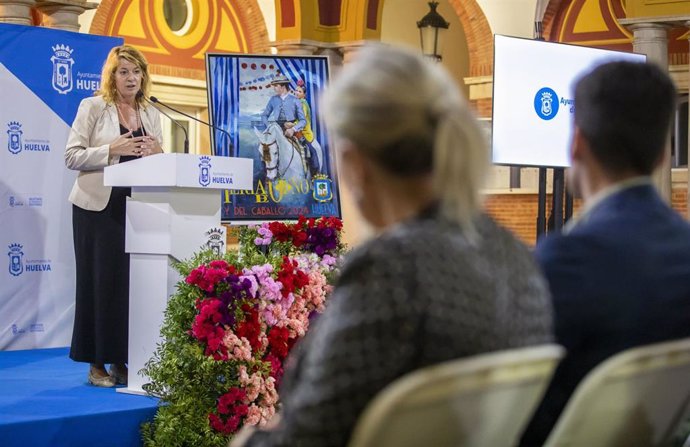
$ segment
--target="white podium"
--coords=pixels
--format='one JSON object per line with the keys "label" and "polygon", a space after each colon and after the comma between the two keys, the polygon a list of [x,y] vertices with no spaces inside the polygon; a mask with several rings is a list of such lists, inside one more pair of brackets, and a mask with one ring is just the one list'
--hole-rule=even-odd
{"label": "white podium", "polygon": [[252,159],[193,155],[189,154],[159,154],[104,168],[104,182],[106,186],[132,187],[132,196],[127,202],[125,251],[130,254],[128,386],[117,391],[134,394],[146,394],[142,387],[149,379],[138,373],[153,354],[160,339],[160,329],[168,299],[174,292],[180,275],[171,267],[171,258],[181,261],[206,246],[212,247],[209,236],[217,238],[221,234],[224,248],[224,229],[221,225],[221,197],[219,189],[252,189],[253,164]]}

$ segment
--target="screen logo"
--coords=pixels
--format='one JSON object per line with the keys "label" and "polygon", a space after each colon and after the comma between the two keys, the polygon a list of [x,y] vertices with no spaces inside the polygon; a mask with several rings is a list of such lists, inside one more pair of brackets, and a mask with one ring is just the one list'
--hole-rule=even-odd
{"label": "screen logo", "polygon": [[553,89],[546,87],[542,87],[536,94],[534,100],[534,108],[537,115],[542,119],[547,121],[553,119],[557,114],[559,110],[559,99],[556,93]]}

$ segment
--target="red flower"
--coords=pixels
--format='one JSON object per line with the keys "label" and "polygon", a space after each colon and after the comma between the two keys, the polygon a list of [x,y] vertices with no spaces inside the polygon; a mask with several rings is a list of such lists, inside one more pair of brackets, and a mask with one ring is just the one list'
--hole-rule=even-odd
{"label": "red flower", "polygon": [[221,396],[218,401],[217,407],[219,414],[228,414],[233,407],[238,402],[243,402],[246,398],[246,391],[237,387],[233,387],[226,393]]}
{"label": "red flower", "polygon": [[248,405],[244,404],[239,404],[234,406],[233,411],[235,415],[240,416],[246,416],[248,413]]}
{"label": "red flower", "polygon": [[221,419],[216,415],[212,413],[208,415],[210,425],[215,431],[226,434],[230,434],[232,432],[226,432],[225,429],[225,425]]}
{"label": "red flower", "polygon": [[319,221],[318,226],[319,228],[323,228],[325,227],[332,228],[338,231],[342,229],[342,222],[339,218],[335,217],[324,217]]}
{"label": "red flower", "polygon": [[227,433],[234,433],[238,428],[241,421],[241,416],[237,415],[232,415],[234,416],[229,417],[225,425],[226,434]]}
{"label": "red flower", "polygon": [[210,273],[206,266],[203,265],[191,271],[185,281],[189,284],[195,285],[206,292],[212,292],[217,281],[225,277],[225,274],[218,278],[220,270],[214,268]]}
{"label": "red flower", "polygon": [[276,380],[276,387],[279,387],[282,377],[283,373],[283,369],[281,360],[273,353],[269,353],[264,359],[264,360],[269,362],[271,366],[271,370],[270,375],[272,377]]}
{"label": "red flower", "polygon": [[226,261],[222,260],[212,260],[209,265],[211,268],[224,270],[230,273],[235,273],[235,267],[228,264]]}
{"label": "red flower", "polygon": [[293,234],[292,232],[293,245],[298,248],[302,246],[306,241],[308,237],[307,232],[303,230],[294,230]]}
{"label": "red flower", "polygon": [[[243,417],[248,414],[248,406],[246,402],[246,391],[238,387],[234,387],[230,389],[218,399],[216,410],[218,414],[212,413],[208,415],[210,425],[216,431],[226,434],[234,433],[238,429]],[[224,422],[221,416],[230,415]]]}
{"label": "red flower", "polygon": [[222,343],[225,332],[218,324],[222,316],[218,309],[224,304],[220,300],[213,298],[201,301],[199,305],[199,314],[195,316],[192,326],[192,336],[205,345],[205,355],[213,355],[216,360],[222,360],[227,359],[227,349]]}
{"label": "red flower", "polygon": [[259,320],[259,314],[257,310],[244,303],[242,309],[245,313],[245,320],[237,325],[237,328],[235,332],[238,337],[245,337],[249,342],[253,351],[257,351],[261,349],[261,343],[259,339],[261,331],[261,324]]}
{"label": "red flower", "polygon": [[230,274],[234,274],[236,272],[236,268],[223,260],[214,260],[207,266],[203,265],[193,269],[185,280],[188,284],[195,285],[207,292],[213,292],[216,285]]}
{"label": "red flower", "polygon": [[276,278],[283,284],[283,288],[281,290],[283,297],[287,297],[291,293],[298,289],[300,289],[309,283],[308,276],[302,271],[297,268],[298,264],[295,260],[291,260],[287,257],[283,257],[283,262]]}
{"label": "red flower", "polygon": [[269,225],[269,229],[273,235],[275,239],[281,242],[285,242],[289,240],[291,236],[291,232],[287,225],[281,222],[270,222]]}
{"label": "red flower", "polygon": [[288,352],[288,345],[289,331],[287,328],[274,326],[270,330],[268,334],[268,340],[271,353],[275,354],[278,358],[282,360],[287,356]]}

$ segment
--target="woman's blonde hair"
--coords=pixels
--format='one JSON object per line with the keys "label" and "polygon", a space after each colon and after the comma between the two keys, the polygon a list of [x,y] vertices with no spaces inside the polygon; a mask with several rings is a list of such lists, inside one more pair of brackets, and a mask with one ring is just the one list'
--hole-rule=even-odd
{"label": "woman's blonde hair", "polygon": [[149,96],[151,82],[148,70],[148,63],[142,53],[137,49],[128,45],[122,45],[111,49],[103,66],[102,72],[100,89],[94,94],[101,95],[106,102],[110,103],[114,103],[117,97],[115,74],[121,58],[135,65],[140,69],[142,74],[141,87],[142,95],[137,95],[137,101],[140,105],[144,104],[145,98]]}
{"label": "woman's blonde hair", "polygon": [[452,79],[442,67],[409,50],[375,44],[363,47],[351,62],[346,65],[324,94],[325,121],[336,136],[351,141],[365,154],[391,173],[401,177],[431,175],[442,213],[447,218],[458,223],[469,233],[474,233],[473,221],[481,206],[481,189],[489,164],[486,140],[477,120]]}

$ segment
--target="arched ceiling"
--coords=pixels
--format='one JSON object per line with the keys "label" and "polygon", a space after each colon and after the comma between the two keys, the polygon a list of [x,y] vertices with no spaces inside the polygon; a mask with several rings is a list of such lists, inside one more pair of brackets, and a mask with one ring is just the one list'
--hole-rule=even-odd
{"label": "arched ceiling", "polygon": [[[545,33],[547,40],[567,43],[626,51],[632,51],[632,33],[617,23],[619,19],[630,17],[629,13],[630,7],[634,2],[629,0],[550,0],[545,17]],[[688,64],[688,31],[677,27],[669,32],[669,64]],[[658,9],[659,15],[671,15],[673,10]]]}
{"label": "arched ceiling", "polygon": [[268,38],[261,11],[255,0],[244,0],[240,3],[227,0],[196,0],[190,3],[192,7],[190,24],[186,32],[180,34],[172,31],[165,20],[162,0],[102,0],[91,26],[90,33],[123,37],[126,43],[135,46],[143,52],[152,66],[152,72],[204,79],[204,54],[208,52],[237,52],[241,53],[262,52],[268,48]]}

